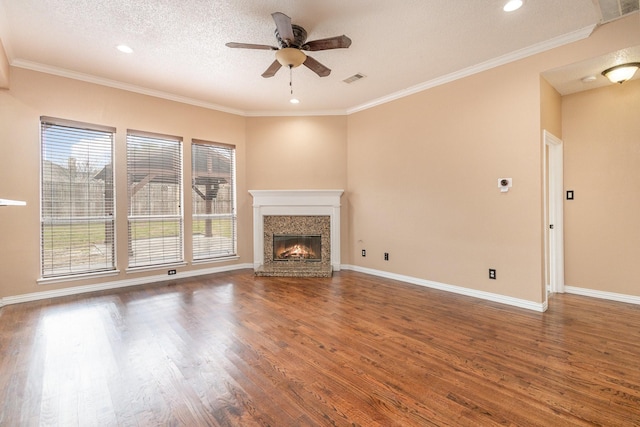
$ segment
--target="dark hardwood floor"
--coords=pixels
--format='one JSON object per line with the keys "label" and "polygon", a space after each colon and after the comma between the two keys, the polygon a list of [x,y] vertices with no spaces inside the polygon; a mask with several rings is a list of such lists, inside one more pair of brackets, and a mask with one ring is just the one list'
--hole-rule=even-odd
{"label": "dark hardwood floor", "polygon": [[157,426],[326,426],[491,426],[640,425],[640,306],[567,295],[552,295],[547,313],[538,313],[343,270],[326,279],[263,278],[247,270],[164,284],[1,307],[0,313],[0,426]]}

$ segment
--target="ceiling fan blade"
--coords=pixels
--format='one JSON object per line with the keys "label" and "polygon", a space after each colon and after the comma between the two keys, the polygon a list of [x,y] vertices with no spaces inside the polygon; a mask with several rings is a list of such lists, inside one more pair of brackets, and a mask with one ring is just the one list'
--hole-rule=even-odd
{"label": "ceiling fan blade", "polygon": [[293,28],[291,22],[291,18],[284,14],[280,12],[276,12],[272,14],[280,39],[287,41],[287,45],[294,41]]}
{"label": "ceiling fan blade", "polygon": [[267,78],[273,77],[276,73],[282,66],[276,59],[267,69],[262,75],[262,77]]}
{"label": "ceiling fan blade", "polygon": [[239,43],[234,42],[230,42],[225,44],[227,47],[234,48],[258,49],[267,50],[278,50],[278,48],[273,46],[259,44]]}
{"label": "ceiling fan blade", "polygon": [[328,38],[311,41],[304,44],[301,49],[311,51],[316,51],[332,49],[343,48],[348,48],[352,42],[350,38],[344,35]]}
{"label": "ceiling fan blade", "polygon": [[323,77],[328,76],[331,72],[331,70],[316,60],[308,56],[307,57],[303,64],[308,68],[315,72],[318,76]]}

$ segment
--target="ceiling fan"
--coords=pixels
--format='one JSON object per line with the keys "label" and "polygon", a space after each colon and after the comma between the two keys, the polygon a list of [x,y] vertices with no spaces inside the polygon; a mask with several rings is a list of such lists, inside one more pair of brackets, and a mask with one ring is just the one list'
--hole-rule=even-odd
{"label": "ceiling fan", "polygon": [[351,39],[344,35],[306,42],[307,32],[303,27],[291,23],[291,18],[280,12],[276,12],[271,15],[276,25],[275,34],[279,47],[267,45],[229,42],[225,46],[233,48],[272,50],[276,51],[276,59],[261,76],[266,78],[273,77],[283,65],[292,68],[303,65],[315,72],[320,77],[328,76],[331,70],[313,58],[307,55],[302,51],[316,51],[343,48],[348,48],[351,44]]}

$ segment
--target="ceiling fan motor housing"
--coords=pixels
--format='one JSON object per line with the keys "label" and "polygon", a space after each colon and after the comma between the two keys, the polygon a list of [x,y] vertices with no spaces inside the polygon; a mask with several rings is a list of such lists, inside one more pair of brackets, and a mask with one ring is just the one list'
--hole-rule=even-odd
{"label": "ceiling fan motor housing", "polygon": [[282,39],[279,33],[277,27],[274,32],[280,48],[286,48],[288,47],[300,49],[302,48],[307,38],[307,34],[306,30],[302,27],[294,24],[292,24],[292,28],[294,37],[294,40],[289,41]]}

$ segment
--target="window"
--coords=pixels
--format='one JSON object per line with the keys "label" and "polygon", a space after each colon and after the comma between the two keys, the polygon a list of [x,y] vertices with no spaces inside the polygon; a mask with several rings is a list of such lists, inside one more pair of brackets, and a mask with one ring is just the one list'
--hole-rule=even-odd
{"label": "window", "polygon": [[193,210],[192,226],[193,240],[193,260],[202,260],[218,258],[236,255],[236,220],[235,197],[235,146],[213,143],[204,141],[192,140],[192,188]]}
{"label": "window", "polygon": [[182,177],[181,138],[129,130],[127,134],[128,217],[128,239],[129,267],[142,267],[181,262],[183,257]]}
{"label": "window", "polygon": [[46,117],[41,117],[41,272],[43,278],[74,275],[102,271],[115,270],[114,243],[114,189],[112,169],[113,147],[115,128],[100,126]]}

